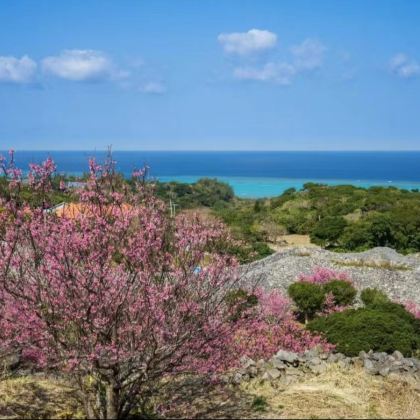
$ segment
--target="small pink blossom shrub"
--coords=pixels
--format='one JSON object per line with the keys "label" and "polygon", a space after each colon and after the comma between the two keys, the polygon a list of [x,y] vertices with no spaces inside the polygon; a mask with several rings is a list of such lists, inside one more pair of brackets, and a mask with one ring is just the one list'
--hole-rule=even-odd
{"label": "small pink blossom shrub", "polygon": [[[306,282],[322,286],[332,281],[337,280],[344,281],[352,285],[352,281],[347,273],[338,271],[331,269],[323,267],[316,267],[312,273],[308,274],[302,274],[298,277],[298,281],[302,282]],[[335,302],[334,296],[331,292],[325,293],[325,299],[322,309],[316,314],[321,315],[327,315],[336,312],[341,312],[348,309],[349,305],[337,305]]]}
{"label": "small pink blossom shrub", "polygon": [[349,277],[347,273],[333,270],[328,268],[322,267],[316,267],[314,271],[310,274],[301,274],[298,279],[299,281],[303,281],[316,284],[324,284],[329,282],[333,280],[342,280],[351,283],[351,279]]}
{"label": "small pink blossom shrub", "polygon": [[239,355],[246,355],[256,360],[261,358],[268,359],[280,349],[301,353],[316,346],[320,346],[325,351],[333,350],[334,346],[328,343],[322,338],[304,329],[302,325],[296,321],[292,312],[292,305],[290,299],[283,296],[278,290],[266,291],[262,289],[258,289],[255,293],[258,298],[258,306],[253,310],[252,315],[242,326],[239,330],[234,340],[235,353]]}
{"label": "small pink blossom shrub", "polygon": [[405,309],[413,315],[416,319],[420,319],[420,305],[417,304],[413,301],[407,301],[403,304],[405,308]]}

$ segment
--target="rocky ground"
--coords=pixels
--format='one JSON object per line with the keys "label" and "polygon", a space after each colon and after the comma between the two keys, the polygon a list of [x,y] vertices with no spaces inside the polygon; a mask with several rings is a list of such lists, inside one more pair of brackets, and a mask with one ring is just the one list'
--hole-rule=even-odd
{"label": "rocky ground", "polygon": [[242,267],[244,282],[251,283],[259,282],[262,287],[269,288],[278,288],[285,291],[290,283],[294,282],[301,273],[309,274],[317,267],[325,267],[345,272],[352,278],[356,287],[360,290],[367,287],[375,287],[383,291],[392,299],[401,301],[412,300],[420,305],[420,258],[417,254],[405,256],[390,248],[375,248],[361,253],[335,253],[316,247],[289,247],[261,260],[254,262]]}

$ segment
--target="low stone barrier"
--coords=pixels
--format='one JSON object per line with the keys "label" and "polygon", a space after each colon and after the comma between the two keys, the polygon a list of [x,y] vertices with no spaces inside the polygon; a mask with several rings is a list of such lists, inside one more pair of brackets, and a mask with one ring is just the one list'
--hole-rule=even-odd
{"label": "low stone barrier", "polygon": [[406,358],[398,351],[388,354],[383,352],[363,351],[356,357],[348,357],[340,353],[324,353],[315,348],[301,354],[280,350],[268,361],[262,360],[255,361],[245,355],[240,361],[241,366],[224,377],[225,382],[236,384],[256,378],[266,381],[278,381],[285,385],[299,381],[304,375],[318,375],[326,371],[329,365],[335,364],[344,369],[355,367],[363,368],[370,375],[392,376],[416,382],[420,390],[420,360],[414,357]]}

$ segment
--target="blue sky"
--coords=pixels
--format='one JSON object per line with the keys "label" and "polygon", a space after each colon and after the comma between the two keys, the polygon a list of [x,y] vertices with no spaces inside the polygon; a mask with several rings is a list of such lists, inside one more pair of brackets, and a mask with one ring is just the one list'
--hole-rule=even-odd
{"label": "blue sky", "polygon": [[296,0],[226,0],[112,1],[102,0],[42,1],[2,0],[0,4],[0,148],[57,150],[62,149],[103,149],[110,144],[118,150],[420,150],[420,1],[372,0],[310,1]]}

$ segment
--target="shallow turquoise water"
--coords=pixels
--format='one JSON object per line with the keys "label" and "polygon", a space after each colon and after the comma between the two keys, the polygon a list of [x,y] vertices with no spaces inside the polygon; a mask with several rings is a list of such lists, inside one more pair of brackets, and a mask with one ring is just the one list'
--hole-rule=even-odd
{"label": "shallow turquoise water", "polygon": [[[287,189],[292,188],[301,189],[305,183],[310,182],[322,183],[329,185],[353,185],[359,187],[367,188],[373,186],[391,186],[408,190],[415,189],[420,189],[420,182],[404,182],[356,180],[330,179],[324,180],[274,178],[252,177],[226,177],[220,176],[216,179],[227,183],[233,188],[236,195],[243,198],[256,198],[271,197],[280,195]],[[184,183],[193,183],[204,177],[200,176],[162,176],[157,178],[162,182],[172,181],[176,181]]]}
{"label": "shallow turquoise water", "polygon": [[[194,182],[203,177],[217,178],[230,184],[238,196],[250,198],[269,197],[280,195],[284,190],[292,187],[299,189],[307,182],[317,182],[331,185],[344,184],[366,187],[374,185],[391,186],[408,189],[420,188],[420,151],[412,152],[242,152],[173,152],[115,151],[112,156],[116,161],[118,171],[129,177],[134,169],[149,165],[150,175],[163,181],[174,180],[182,182]],[[30,162],[41,162],[50,155],[55,161],[59,172],[78,175],[86,171],[89,157],[96,157],[100,163],[105,157],[105,152],[71,151],[17,151],[16,156],[16,164],[24,170]],[[0,152],[6,156],[8,152]]]}

